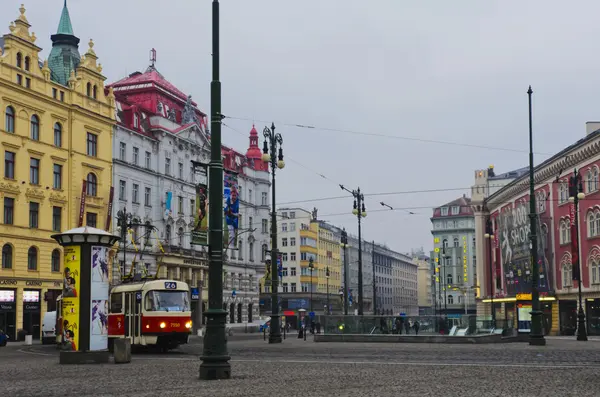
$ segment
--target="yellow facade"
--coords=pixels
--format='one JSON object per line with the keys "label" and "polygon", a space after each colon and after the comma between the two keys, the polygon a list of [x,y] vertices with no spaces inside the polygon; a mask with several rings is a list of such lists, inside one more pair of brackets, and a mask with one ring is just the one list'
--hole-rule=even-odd
{"label": "yellow facade", "polygon": [[[25,8],[20,8],[21,14],[9,27],[9,33],[3,36],[4,44],[0,51],[0,153],[3,159],[1,164],[0,200],[3,210],[0,220],[0,246],[3,250],[0,272],[0,294],[6,297],[12,289],[15,299],[16,329],[22,329],[27,316],[25,327],[41,326],[41,322],[25,312],[34,306],[23,303],[24,292],[31,300],[32,292],[39,291],[40,319],[51,305],[44,302],[45,293],[59,293],[62,285],[62,249],[49,235],[79,226],[83,181],[90,176],[92,183],[88,188],[82,213],[83,224],[95,217],[97,227],[103,229],[108,215],[109,192],[112,185],[112,134],[114,121],[114,94],[104,95],[104,77],[90,41],[88,50],[65,86],[53,82],[47,60],[40,66],[39,58],[40,48],[25,16]],[[6,327],[7,316],[0,312],[0,328]]]}
{"label": "yellow facade", "polygon": [[[337,295],[338,291],[341,287],[341,277],[342,271],[340,243],[339,237],[336,237],[331,228],[328,228],[326,224],[321,224],[318,222],[312,222],[311,227],[314,224],[316,228],[318,237],[317,241],[318,253],[317,259],[318,265],[318,286],[317,293],[327,293],[327,284],[329,284],[329,294],[333,294]],[[329,279],[327,283],[326,273],[327,267],[329,270]]]}

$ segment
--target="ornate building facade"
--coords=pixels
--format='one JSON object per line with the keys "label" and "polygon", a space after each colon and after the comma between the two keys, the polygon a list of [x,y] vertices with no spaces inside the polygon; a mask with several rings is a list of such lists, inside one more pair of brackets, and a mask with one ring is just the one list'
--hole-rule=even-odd
{"label": "ornate building facade", "polygon": [[[156,53],[152,50],[152,63],[144,73],[136,72],[110,85],[116,95],[117,125],[113,142],[115,199],[113,210],[113,229],[116,234],[122,232],[118,227],[118,211],[131,214],[132,231],[127,233],[127,244],[121,246],[113,267],[112,283],[119,283],[125,275],[146,274],[184,281],[194,288],[198,288],[198,302],[192,302],[193,310],[205,310],[208,306],[208,248],[192,244],[192,232],[196,210],[196,184],[207,183],[206,176],[193,167],[195,163],[208,164],[210,157],[210,139],[206,114],[199,110],[191,98],[169,82],[155,67]],[[260,245],[268,243],[268,237],[263,228],[258,234],[254,227],[268,219],[268,174],[266,166],[260,159],[261,153],[258,147],[258,134],[253,127],[249,137],[250,143],[247,156],[227,147],[222,150],[225,169],[237,174],[240,194],[240,223],[248,227],[238,232],[238,250],[227,250],[224,271],[224,304],[229,312],[229,322],[252,322],[258,313],[258,280],[262,268],[259,256]]]}
{"label": "ornate building facade", "polygon": [[47,60],[40,59],[41,48],[36,44],[37,38],[30,30],[24,7],[20,7],[20,15],[9,27],[9,32],[0,39],[0,107],[3,119],[0,125],[0,141],[3,160],[0,193],[3,211],[0,227],[0,245],[2,252],[0,271],[0,327],[14,340],[19,328],[36,339],[40,337],[41,319],[46,311],[55,310],[56,300],[62,289],[63,256],[62,249],[50,236],[82,225],[104,228],[107,220],[112,180],[112,155],[111,136],[114,123],[114,97],[112,91],[103,89],[105,79],[91,40],[86,55],[80,56],[78,46],[80,40],[74,34],[66,4],[62,11],[57,33],[51,36],[52,50]]}

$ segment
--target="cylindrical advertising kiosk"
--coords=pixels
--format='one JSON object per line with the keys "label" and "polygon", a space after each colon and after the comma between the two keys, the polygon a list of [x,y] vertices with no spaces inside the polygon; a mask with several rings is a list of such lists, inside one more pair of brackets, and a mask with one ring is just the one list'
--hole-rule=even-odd
{"label": "cylindrical advertising kiosk", "polygon": [[59,330],[62,334],[62,343],[60,355],[60,364],[106,363],[109,359],[108,344],[109,271],[109,254],[111,247],[121,238],[103,230],[90,227],[81,227],[50,236],[64,247],[64,259],[61,322]]}

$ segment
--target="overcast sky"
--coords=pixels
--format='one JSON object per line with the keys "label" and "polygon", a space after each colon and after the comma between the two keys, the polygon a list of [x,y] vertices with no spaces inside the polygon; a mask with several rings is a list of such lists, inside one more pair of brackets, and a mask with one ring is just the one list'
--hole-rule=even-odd
{"label": "overcast sky", "polygon": [[[533,85],[535,152],[553,154],[585,135],[584,122],[600,118],[594,93],[600,85],[598,42],[600,1],[584,0],[568,3],[556,0],[442,0],[416,1],[390,0],[307,0],[300,2],[277,0],[222,0],[221,5],[221,74],[224,115],[248,120],[225,119],[224,143],[245,152],[253,118],[259,131],[272,120],[283,135],[287,167],[277,174],[278,203],[342,196],[338,183],[370,193],[455,189],[446,191],[366,197],[368,216],[364,221],[363,238],[385,243],[402,253],[423,246],[427,252],[432,248],[431,221],[432,208],[469,192],[475,170],[494,163],[497,174],[528,165],[527,86]],[[79,51],[83,54],[91,37],[109,83],[148,66],[149,49],[157,49],[157,69],[183,91],[191,94],[202,110],[210,113],[211,47],[211,0],[105,0],[100,3],[87,0],[67,0],[75,33],[82,41]],[[28,0],[26,14],[46,58],[51,47],[50,34],[55,34],[64,0]],[[319,216],[356,234],[357,220],[351,215],[352,199],[347,198],[297,204],[308,209],[319,208]],[[2,0],[3,34],[17,15],[21,0]],[[515,149],[503,151],[402,139],[413,138]],[[403,210],[378,212],[381,200],[396,208],[413,208],[414,216]],[[337,132],[333,129],[385,135],[389,137]],[[311,125],[312,129],[292,127],[296,124]],[[536,155],[536,163],[549,156]]]}

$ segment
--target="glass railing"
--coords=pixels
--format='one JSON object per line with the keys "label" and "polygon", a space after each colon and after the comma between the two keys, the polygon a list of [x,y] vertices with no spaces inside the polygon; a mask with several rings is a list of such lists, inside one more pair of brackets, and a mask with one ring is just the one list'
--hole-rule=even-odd
{"label": "glass railing", "polygon": [[390,334],[413,335],[444,335],[459,336],[498,333],[504,333],[512,327],[512,322],[497,319],[493,328],[491,319],[479,318],[475,315],[461,315],[456,317],[432,316],[383,316],[365,315],[361,316],[349,315],[321,315],[314,318],[314,322],[320,324],[321,331],[325,334]]}

